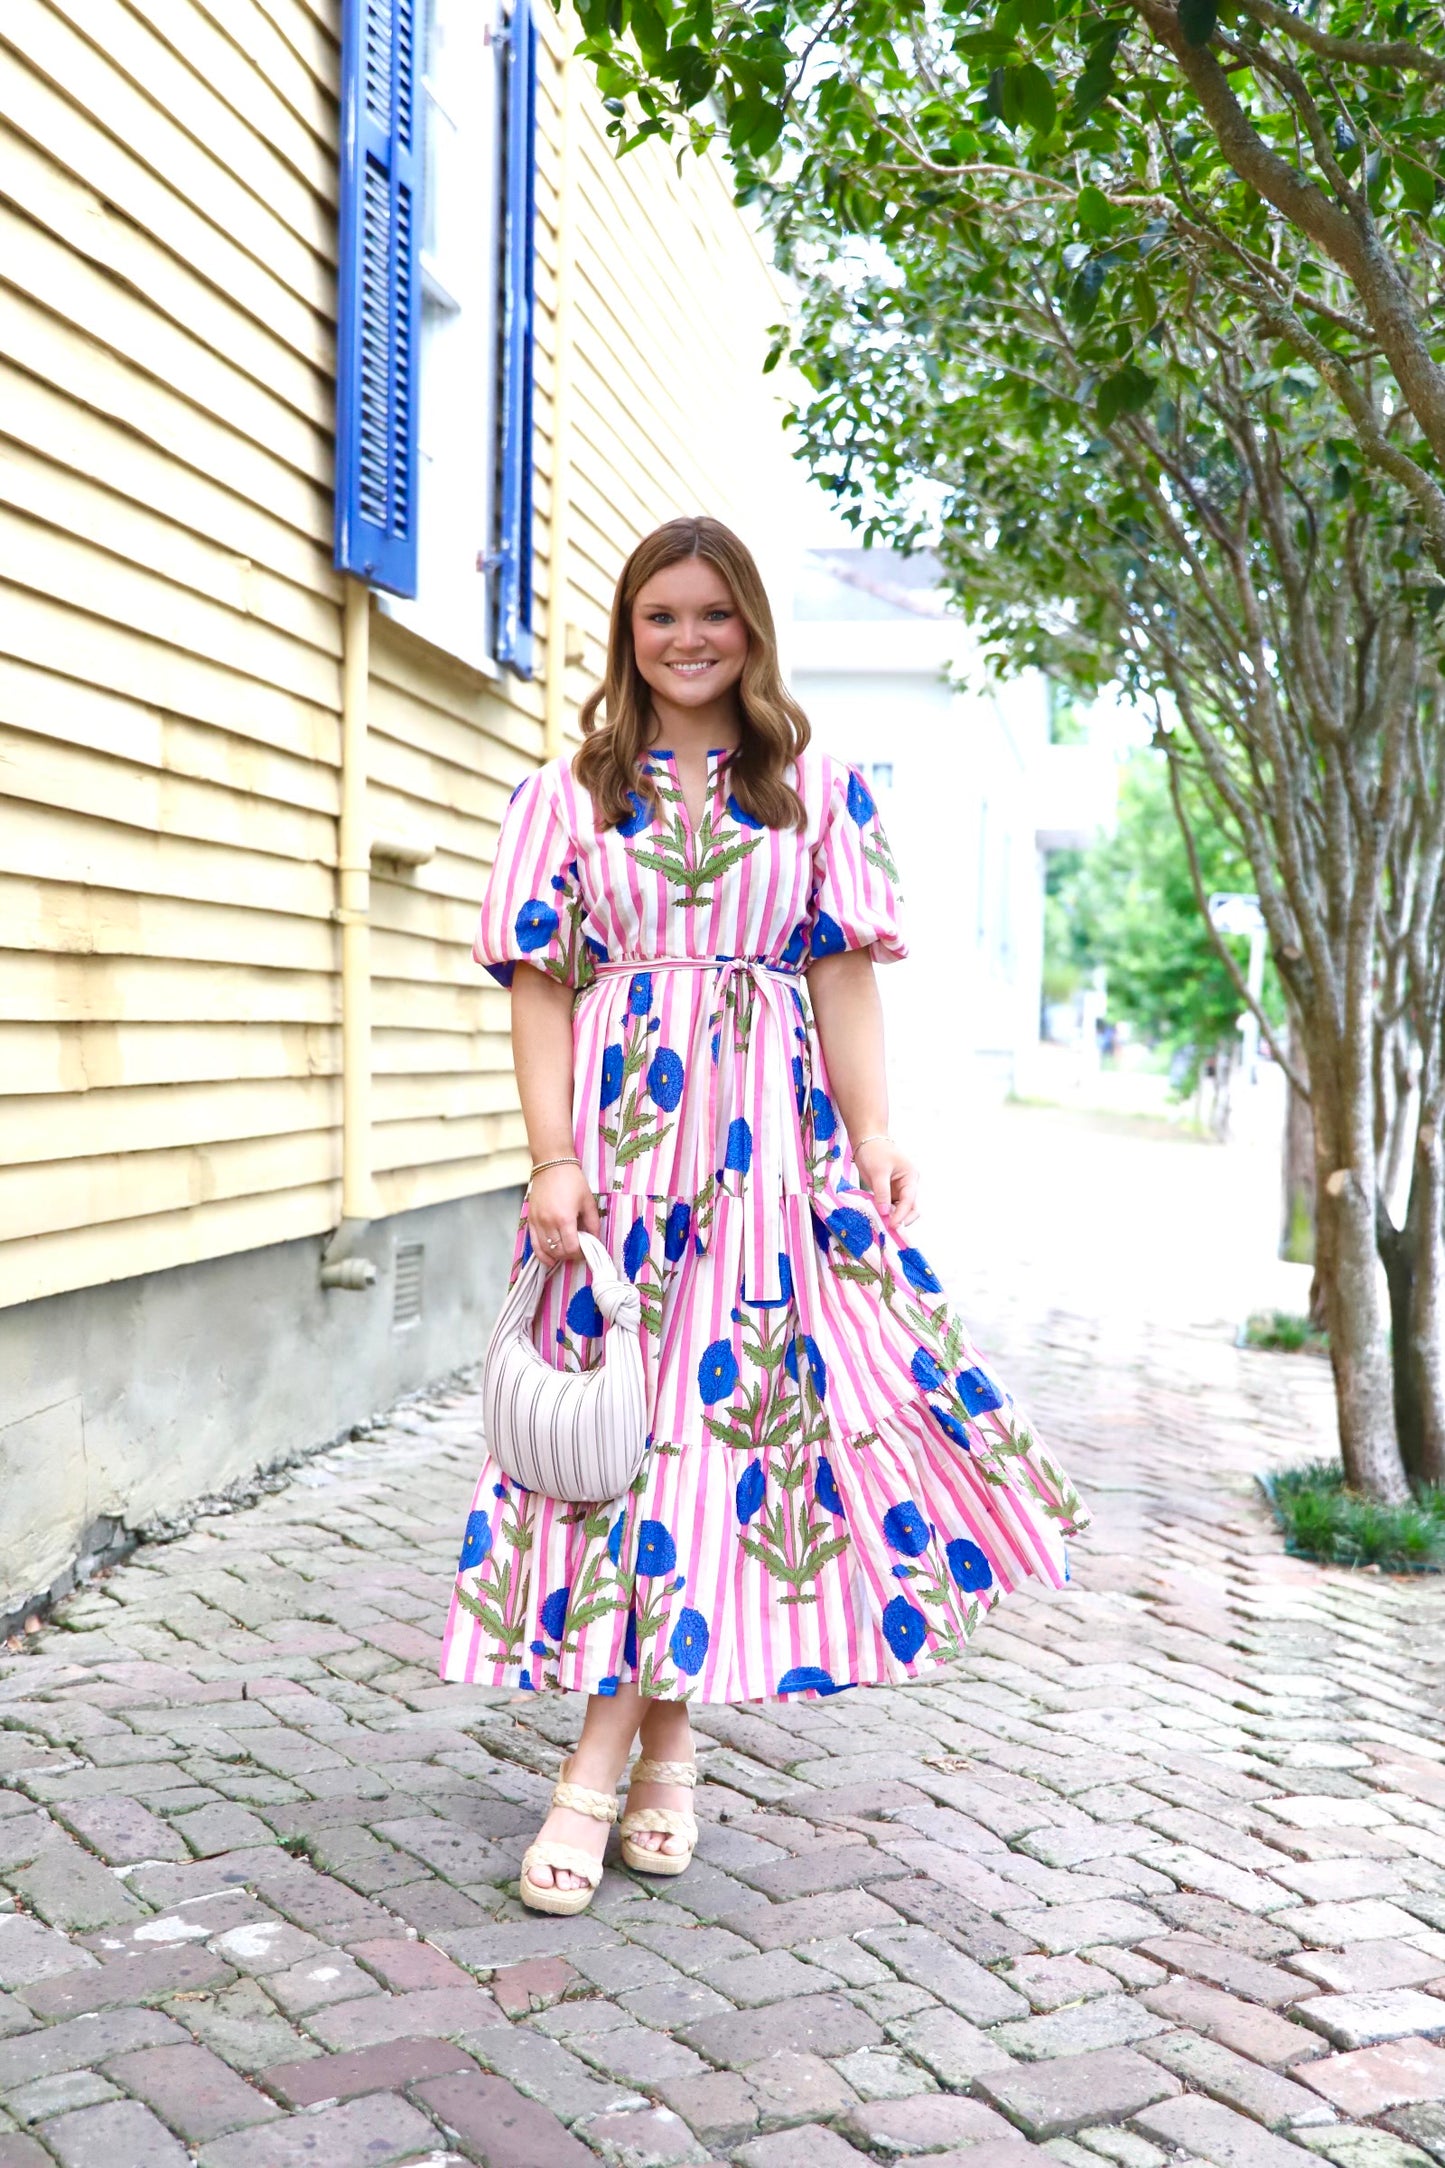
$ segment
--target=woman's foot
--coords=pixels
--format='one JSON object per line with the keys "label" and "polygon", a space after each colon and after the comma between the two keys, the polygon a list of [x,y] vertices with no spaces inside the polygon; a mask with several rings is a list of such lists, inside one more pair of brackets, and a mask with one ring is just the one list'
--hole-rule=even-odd
{"label": "woman's foot", "polygon": [[526,1878],[536,1888],[572,1892],[589,1890],[597,1884],[580,1871],[558,1864],[548,1864],[541,1856],[550,1847],[564,1848],[595,1861],[600,1869],[613,1818],[564,1804],[569,1789],[590,1793],[613,1803],[630,1742],[624,1742],[619,1750],[613,1741],[590,1743],[584,1737],[570,1758],[562,1764],[555,1800],[526,1859]]}
{"label": "woman's foot", "polygon": [[651,1862],[656,1872],[678,1872],[690,1862],[697,1836],[693,1810],[694,1747],[685,1704],[661,1702],[652,1704],[642,1722],[640,1737],[641,1752],[630,1783],[622,1829],[624,1858],[645,1872]]}

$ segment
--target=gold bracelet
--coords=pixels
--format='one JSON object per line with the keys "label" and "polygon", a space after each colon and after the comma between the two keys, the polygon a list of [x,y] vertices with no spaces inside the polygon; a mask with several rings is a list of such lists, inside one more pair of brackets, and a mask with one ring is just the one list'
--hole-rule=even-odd
{"label": "gold bracelet", "polygon": [[855,1155],[866,1145],[875,1141],[886,1141],[890,1143],[894,1141],[889,1133],[873,1133],[852,1145],[852,1150]]}
{"label": "gold bracelet", "polygon": [[551,1167],[563,1164],[574,1164],[580,1166],[582,1163],[576,1154],[570,1155],[559,1155],[534,1164],[531,1170],[528,1187],[537,1173]]}

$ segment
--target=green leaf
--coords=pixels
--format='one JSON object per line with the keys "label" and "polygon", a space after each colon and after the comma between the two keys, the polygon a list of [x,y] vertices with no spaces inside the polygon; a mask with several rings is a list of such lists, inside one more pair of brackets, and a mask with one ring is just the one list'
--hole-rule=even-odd
{"label": "green leaf", "polygon": [[1207,45],[1217,29],[1218,13],[1218,0],[1179,0],[1178,19],[1186,41],[1192,46],[1199,47]]}
{"label": "green leaf", "polygon": [[1052,79],[1037,62],[1025,62],[1017,71],[1016,102],[1020,116],[1036,137],[1045,137],[1052,133],[1057,115],[1057,101]]}
{"label": "green leaf", "polygon": [[1088,231],[1096,234],[1106,232],[1112,223],[1113,215],[1112,207],[1103,192],[1091,183],[1080,190],[1075,207],[1076,221]]}
{"label": "green leaf", "polygon": [[1151,398],[1154,388],[1154,380],[1134,364],[1127,364],[1104,379],[1098,389],[1095,404],[1100,425],[1107,430],[1121,416],[1141,410]]}

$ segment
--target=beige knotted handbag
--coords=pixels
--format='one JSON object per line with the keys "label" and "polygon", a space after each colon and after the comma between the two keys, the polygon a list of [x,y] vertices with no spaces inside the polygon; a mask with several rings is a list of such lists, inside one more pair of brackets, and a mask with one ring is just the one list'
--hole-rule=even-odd
{"label": "beige knotted handbag", "polygon": [[638,1289],[619,1273],[603,1244],[588,1232],[578,1230],[597,1305],[609,1327],[600,1366],[578,1374],[554,1367],[536,1347],[531,1329],[549,1268],[534,1251],[506,1296],[484,1359],[482,1395],[487,1444],[505,1474],[527,1490],[567,1503],[601,1503],[622,1497],[636,1476],[647,1447],[646,1381],[640,1340],[641,1300]]}

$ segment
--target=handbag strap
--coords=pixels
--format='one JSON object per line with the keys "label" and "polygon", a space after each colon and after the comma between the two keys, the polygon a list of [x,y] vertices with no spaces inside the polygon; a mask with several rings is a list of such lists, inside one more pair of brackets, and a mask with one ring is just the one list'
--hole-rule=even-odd
{"label": "handbag strap", "polygon": [[[587,1230],[579,1230],[579,1239],[590,1274],[594,1296],[605,1321],[636,1334],[641,1325],[641,1297],[638,1288],[618,1271],[606,1247]],[[498,1338],[529,1331],[548,1277],[560,1262],[548,1263],[535,1248],[506,1296],[494,1330]]]}

